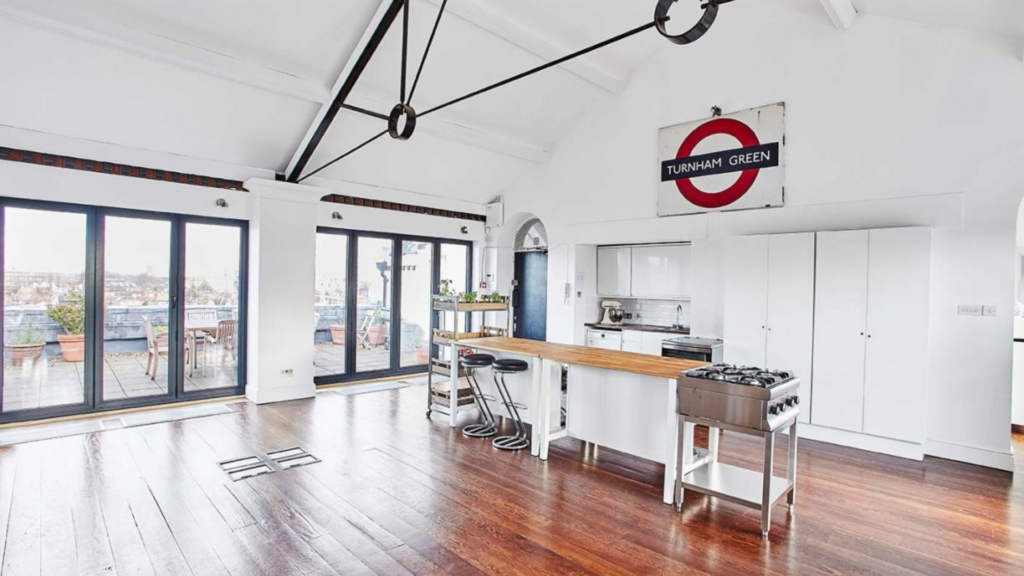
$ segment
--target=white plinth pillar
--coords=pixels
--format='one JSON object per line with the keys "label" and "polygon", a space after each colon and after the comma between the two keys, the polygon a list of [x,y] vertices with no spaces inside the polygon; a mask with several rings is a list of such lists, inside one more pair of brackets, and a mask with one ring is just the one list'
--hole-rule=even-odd
{"label": "white plinth pillar", "polygon": [[245,182],[245,187],[252,195],[249,242],[248,335],[246,398],[258,404],[313,397],[315,393],[313,378],[313,363],[315,252],[318,201],[330,190],[269,180],[252,179]]}

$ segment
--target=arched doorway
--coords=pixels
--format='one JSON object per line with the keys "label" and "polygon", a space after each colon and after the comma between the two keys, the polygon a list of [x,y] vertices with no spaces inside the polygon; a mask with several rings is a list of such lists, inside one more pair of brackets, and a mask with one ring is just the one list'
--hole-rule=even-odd
{"label": "arched doorway", "polygon": [[544,341],[547,337],[547,291],[548,245],[547,233],[542,222],[536,216],[526,219],[517,229],[513,245],[514,259],[514,269],[512,286],[513,324],[513,337]]}

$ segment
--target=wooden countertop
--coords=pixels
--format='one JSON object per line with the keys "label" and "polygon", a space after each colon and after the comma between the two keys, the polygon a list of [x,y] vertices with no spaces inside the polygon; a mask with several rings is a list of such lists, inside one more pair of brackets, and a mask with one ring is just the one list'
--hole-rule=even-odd
{"label": "wooden countertop", "polygon": [[457,341],[458,346],[469,348],[537,357],[564,363],[589,366],[599,368],[664,378],[676,378],[679,372],[707,365],[706,362],[661,357],[651,355],[545,342],[507,337],[491,337]]}

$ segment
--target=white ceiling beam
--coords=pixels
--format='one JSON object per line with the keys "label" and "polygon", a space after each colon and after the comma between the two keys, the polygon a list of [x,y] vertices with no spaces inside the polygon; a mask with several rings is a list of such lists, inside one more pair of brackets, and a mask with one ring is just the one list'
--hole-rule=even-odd
{"label": "white ceiling beam", "polygon": [[0,15],[76,38],[82,39],[251,86],[308,101],[320,103],[328,101],[331,95],[326,87],[317,82],[301,78],[166,37],[93,16],[86,11],[39,0],[0,0]]}
{"label": "white ceiling beam", "polygon": [[[582,47],[570,49],[560,46],[520,25],[511,22],[506,18],[484,8],[482,2],[462,1],[449,1],[445,10],[475,25],[502,38],[511,43],[548,61],[562,57]],[[561,67],[588,82],[609,92],[617,94],[623,91],[627,83],[625,79],[605,69],[594,64],[584,57],[564,62]],[[428,0],[439,7],[443,0]]]}
{"label": "white ceiling beam", "polygon": [[[546,146],[502,134],[482,130],[435,116],[418,120],[416,127],[416,134],[426,134],[494,152],[500,154],[539,163],[546,163],[551,159],[551,153]],[[393,104],[389,104],[382,98],[378,98],[354,92],[346,99],[346,103],[368,110],[387,114]],[[381,121],[382,129],[385,122]]]}
{"label": "white ceiling beam", "polygon": [[853,4],[852,0],[820,0],[823,6],[833,24],[840,30],[848,30],[852,25],[857,15],[857,11]]}

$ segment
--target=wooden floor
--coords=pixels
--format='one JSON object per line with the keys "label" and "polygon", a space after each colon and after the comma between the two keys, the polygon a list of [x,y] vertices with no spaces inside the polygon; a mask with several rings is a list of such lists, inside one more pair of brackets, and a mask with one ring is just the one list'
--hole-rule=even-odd
{"label": "wooden floor", "polygon": [[[681,516],[660,502],[661,467],[602,449],[596,460],[572,439],[556,442],[546,463],[520,453],[498,453],[484,440],[466,439],[438,418],[425,420],[423,387],[350,396],[322,392],[317,399],[257,407],[241,404],[236,413],[0,448],[0,533],[3,575],[128,574],[320,575],[495,574],[1020,574],[1024,573],[1024,486],[1007,473],[933,459],[918,463],[805,441],[800,449],[798,502],[794,516],[778,509],[769,541],[761,540],[758,513],[696,495],[689,496]],[[324,462],[239,482],[230,482],[215,465],[217,461],[301,444]],[[722,442],[723,460],[755,467],[760,454],[757,442],[727,433]],[[1024,437],[1015,438],[1018,454],[1024,449]]]}

